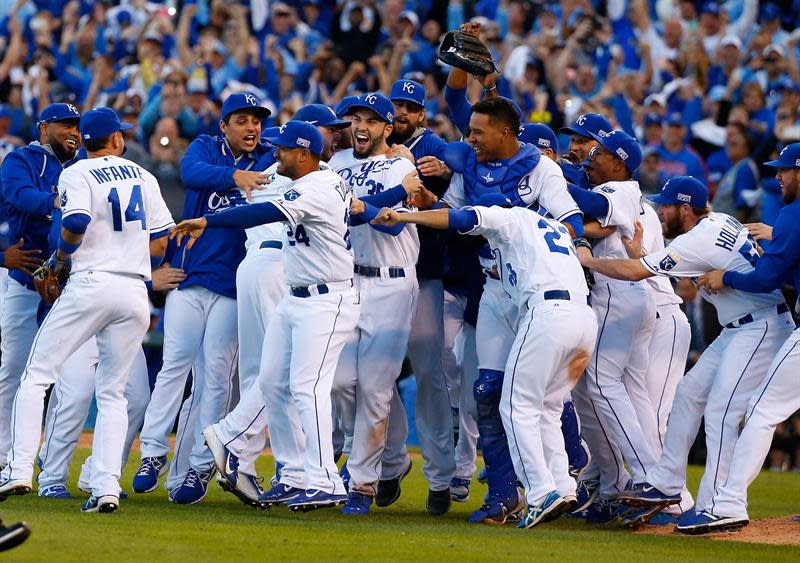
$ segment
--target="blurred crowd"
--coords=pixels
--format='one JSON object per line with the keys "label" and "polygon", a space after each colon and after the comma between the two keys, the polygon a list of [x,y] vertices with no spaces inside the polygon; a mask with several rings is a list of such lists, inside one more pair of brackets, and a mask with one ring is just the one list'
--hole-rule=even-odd
{"label": "blurred crowd", "polygon": [[[397,78],[410,78],[425,85],[427,125],[446,140],[459,139],[443,98],[448,69],[436,60],[436,50],[443,34],[469,20],[481,23],[481,37],[501,69],[497,85],[499,93],[518,102],[524,122],[544,122],[556,130],[587,111],[604,114],[615,126],[637,137],[645,148],[638,179],[643,193],[656,193],[670,176],[693,175],[711,187],[714,209],[746,221],[772,224],[782,203],[776,178],[761,166],[786,144],[800,140],[800,0],[730,0],[723,2],[695,0],[219,0],[154,1],[132,0],[0,0],[0,159],[16,147],[37,139],[36,122],[40,109],[54,102],[70,102],[82,111],[102,104],[115,108],[129,124],[126,156],[156,174],[174,218],[181,218],[184,195],[179,166],[186,145],[199,134],[217,134],[221,102],[232,92],[246,90],[255,94],[273,111],[268,125],[285,122],[304,103],[335,105],[345,96],[378,89],[386,93]],[[715,328],[688,284],[680,287],[694,322],[696,351],[715,336]],[[467,95],[475,102],[483,95],[481,82],[472,80]],[[794,457],[796,424],[788,422],[789,450]]]}

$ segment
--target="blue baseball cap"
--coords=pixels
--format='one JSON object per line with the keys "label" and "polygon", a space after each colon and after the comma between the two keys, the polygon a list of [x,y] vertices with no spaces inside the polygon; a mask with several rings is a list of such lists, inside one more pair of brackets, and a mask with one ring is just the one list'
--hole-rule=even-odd
{"label": "blue baseball cap", "polygon": [[662,118],[660,114],[653,112],[646,114],[644,121],[644,128],[653,125],[657,125],[662,126]]}
{"label": "blue baseball cap", "polygon": [[779,156],[776,160],[769,161],[764,163],[765,166],[776,168],[800,168],[800,143],[793,143],[783,148],[780,153]]}
{"label": "blue baseball cap", "polygon": [[540,123],[528,123],[522,125],[518,136],[519,140],[525,143],[534,145],[541,149],[551,149],[556,154],[558,154],[558,142],[554,131],[547,125]]}
{"label": "blue baseball cap", "polygon": [[604,135],[591,135],[602,147],[624,162],[628,170],[633,173],[638,169],[642,161],[642,150],[637,140],[621,130],[614,130]]}
{"label": "blue baseball cap", "polygon": [[673,112],[668,115],[664,121],[665,124],[672,126],[679,126],[683,127],[687,126],[681,113],[677,112]]}
{"label": "blue baseball cap", "polygon": [[221,113],[221,119],[225,119],[233,113],[247,110],[253,113],[261,119],[265,119],[271,115],[271,111],[260,105],[260,102],[256,96],[252,94],[244,92],[240,92],[229,95],[223,102]]}
{"label": "blue baseball cap", "polygon": [[55,103],[48,106],[41,112],[37,126],[43,123],[49,123],[67,120],[77,120],[82,117],[74,104],[65,103]]}
{"label": "blue baseball cap", "polygon": [[593,113],[587,113],[579,116],[573,124],[569,127],[563,127],[558,132],[570,135],[578,135],[589,138],[595,135],[611,132],[613,128],[610,122],[606,118],[601,115]]}
{"label": "blue baseball cap", "polygon": [[342,99],[337,105],[335,109],[335,113],[338,118],[342,118],[348,114],[353,103],[357,102],[359,96],[347,96]]}
{"label": "blue baseball cap", "polygon": [[267,141],[280,148],[293,149],[299,148],[308,150],[315,155],[319,155],[323,152],[324,143],[321,133],[317,130],[316,126],[308,122],[302,121],[292,120],[281,126],[278,131],[277,135],[267,138]]}
{"label": "blue baseball cap", "polygon": [[775,3],[769,2],[762,5],[760,9],[760,21],[767,21],[780,20],[782,16],[781,10]]}
{"label": "blue baseball cap", "polygon": [[413,80],[402,79],[396,81],[393,85],[389,97],[392,102],[397,101],[406,101],[411,102],[423,108],[425,105],[425,90],[423,85]]}
{"label": "blue baseball cap", "polygon": [[106,137],[117,131],[121,131],[130,129],[134,127],[132,124],[122,123],[117,114],[113,109],[106,107],[97,107],[85,112],[80,118],[80,123],[79,127],[81,136],[83,140],[94,140]]}
{"label": "blue baseball cap", "polygon": [[383,120],[390,124],[393,124],[394,114],[394,107],[391,101],[385,96],[378,92],[368,92],[358,97],[356,101],[351,104],[348,110],[348,113],[360,108],[368,109],[374,112]]}
{"label": "blue baseball cap", "polygon": [[291,120],[307,122],[317,126],[322,126],[340,128],[344,128],[352,126],[350,121],[338,119],[334,111],[328,106],[321,104],[308,104],[296,111]]}
{"label": "blue baseball cap", "polygon": [[694,208],[703,209],[707,207],[708,203],[708,188],[701,182],[695,178],[690,176],[677,176],[668,180],[663,187],[660,193],[647,197],[652,201],[659,204],[674,205],[688,204]]}
{"label": "blue baseball cap", "polygon": [[708,1],[710,2],[705,2],[702,6],[700,14],[704,14],[707,13],[712,14],[718,16],[720,15],[720,7],[718,3],[713,1]]}
{"label": "blue baseball cap", "polygon": [[494,191],[485,193],[478,197],[475,202],[475,205],[484,207],[501,206],[499,207],[513,206],[512,201],[503,194],[498,191]]}

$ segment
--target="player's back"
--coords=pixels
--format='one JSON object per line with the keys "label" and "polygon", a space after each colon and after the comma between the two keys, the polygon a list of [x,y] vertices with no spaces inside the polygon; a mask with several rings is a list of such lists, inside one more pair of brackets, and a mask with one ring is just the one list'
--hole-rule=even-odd
{"label": "player's back", "polygon": [[[663,232],[661,223],[655,210],[647,202],[642,202],[641,222],[644,230],[643,235],[642,246],[647,253],[653,253],[662,250],[665,246],[663,236]],[[680,305],[683,301],[675,292],[669,279],[663,276],[652,276],[646,280],[655,291],[656,301],[656,305],[660,307],[671,304]]]}
{"label": "player's back", "polygon": [[124,158],[112,156],[105,156],[80,161],[63,172],[59,179],[59,193],[64,220],[74,214],[88,214],[91,219],[81,245],[73,255],[72,272],[89,271],[98,271],[138,276],[145,280],[150,279],[151,270],[149,248],[150,235],[170,228],[174,223],[161,195],[157,181],[151,174],[138,165]]}

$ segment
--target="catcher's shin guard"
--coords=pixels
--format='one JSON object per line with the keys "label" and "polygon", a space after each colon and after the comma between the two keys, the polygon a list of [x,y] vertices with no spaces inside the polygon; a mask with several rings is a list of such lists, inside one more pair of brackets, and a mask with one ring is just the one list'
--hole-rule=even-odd
{"label": "catcher's shin guard", "polygon": [[500,399],[503,383],[503,372],[494,370],[488,370],[480,369],[474,388],[474,395],[476,400],[478,416],[477,424],[479,433],[479,437],[485,464],[489,490],[489,494],[506,501],[516,498],[516,487],[517,479],[509,451],[507,438],[499,410]]}

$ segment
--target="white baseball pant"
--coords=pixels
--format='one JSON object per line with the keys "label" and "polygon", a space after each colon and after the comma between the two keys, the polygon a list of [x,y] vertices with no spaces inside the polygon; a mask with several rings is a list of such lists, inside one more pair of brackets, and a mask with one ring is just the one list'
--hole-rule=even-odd
{"label": "white baseball pant", "polygon": [[124,393],[126,382],[149,323],[149,306],[144,282],[133,277],[101,272],[79,272],[72,276],[37,333],[14,403],[12,419],[12,444],[9,454],[9,464],[3,472],[2,479],[28,479],[32,476],[34,459],[40,438],[45,390],[58,379],[60,366],[94,334],[97,339],[99,358],[95,379],[95,391],[98,413],[93,442],[92,493],[96,496],[119,494],[120,465],[127,428],[126,403]]}
{"label": "white baseball pant", "polygon": [[516,337],[516,330],[519,313],[517,306],[510,299],[503,289],[502,282],[487,276],[480,302],[476,330],[476,344],[479,368],[503,372],[506,366],[510,350]]}

